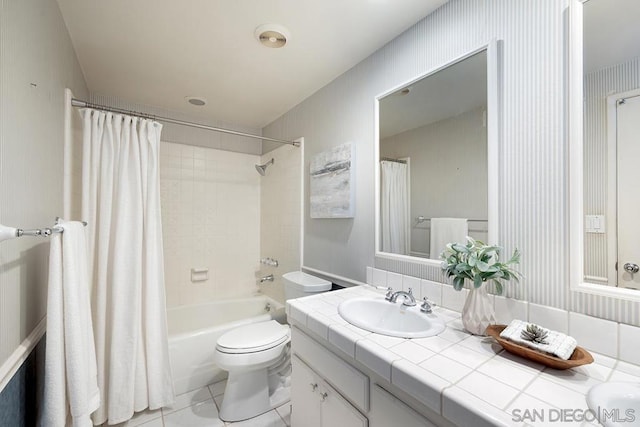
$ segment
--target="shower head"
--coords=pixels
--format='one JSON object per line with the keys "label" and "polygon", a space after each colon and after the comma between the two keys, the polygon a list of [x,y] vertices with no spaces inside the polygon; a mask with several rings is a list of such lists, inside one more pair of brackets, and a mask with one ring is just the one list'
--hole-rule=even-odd
{"label": "shower head", "polygon": [[261,176],[265,176],[266,169],[270,164],[274,164],[274,158],[272,158],[272,159],[265,163],[266,164],[259,165],[255,165],[255,167],[258,172]]}

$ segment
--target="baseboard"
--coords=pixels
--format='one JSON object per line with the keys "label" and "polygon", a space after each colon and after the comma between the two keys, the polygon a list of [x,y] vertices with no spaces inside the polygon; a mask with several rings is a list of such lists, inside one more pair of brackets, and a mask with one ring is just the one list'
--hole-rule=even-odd
{"label": "baseboard", "polygon": [[0,367],[0,392],[2,392],[6,386],[29,356],[35,347],[46,332],[46,315],[27,337]]}

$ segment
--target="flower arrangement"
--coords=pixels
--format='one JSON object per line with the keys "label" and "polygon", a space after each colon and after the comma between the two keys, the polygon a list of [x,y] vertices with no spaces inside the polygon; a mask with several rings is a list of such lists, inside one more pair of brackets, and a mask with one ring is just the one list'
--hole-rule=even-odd
{"label": "flower arrangement", "polygon": [[443,261],[442,268],[447,277],[454,277],[453,284],[454,288],[459,291],[463,288],[465,279],[469,279],[473,284],[474,288],[479,288],[484,283],[491,280],[495,283],[498,294],[502,293],[502,285],[501,280],[509,280],[514,279],[517,283],[521,274],[511,266],[520,262],[520,252],[516,249],[510,259],[505,262],[500,262],[501,248],[497,246],[487,245],[480,241],[467,236],[467,244],[449,243],[441,255]]}

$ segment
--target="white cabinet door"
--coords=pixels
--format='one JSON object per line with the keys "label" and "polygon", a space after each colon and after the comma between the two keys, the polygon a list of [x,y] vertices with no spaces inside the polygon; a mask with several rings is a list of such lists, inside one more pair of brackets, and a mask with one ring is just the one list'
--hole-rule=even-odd
{"label": "white cabinet door", "polygon": [[387,427],[391,426],[406,427],[437,427],[397,398],[386,391],[377,385],[373,385],[371,395],[371,410],[369,414],[369,419],[370,427]]}
{"label": "white cabinet door", "polygon": [[291,419],[291,423],[292,427],[321,427],[321,411],[320,380],[316,374],[294,355],[292,358],[291,393],[291,402],[292,406]]}
{"label": "white cabinet door", "polygon": [[361,372],[334,354],[329,351],[319,343],[299,330],[295,326],[292,330],[292,342],[296,353],[304,363],[313,368],[315,372],[332,384],[343,396],[347,396],[349,401],[358,408],[365,412],[369,410],[369,378]]}
{"label": "white cabinet door", "polygon": [[291,420],[292,427],[367,427],[368,423],[365,417],[317,374],[295,355],[292,355],[291,401],[292,405]]}
{"label": "white cabinet door", "polygon": [[323,382],[320,391],[322,403],[321,408],[322,427],[368,427],[368,420],[336,391],[325,382]]}

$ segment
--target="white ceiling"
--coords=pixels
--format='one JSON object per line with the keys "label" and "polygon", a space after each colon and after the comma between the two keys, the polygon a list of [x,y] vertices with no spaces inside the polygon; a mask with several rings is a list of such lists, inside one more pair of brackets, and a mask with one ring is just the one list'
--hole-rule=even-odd
{"label": "white ceiling", "polygon": [[[448,0],[221,0],[58,0],[89,89],[95,93],[119,97],[132,102],[155,106],[246,126],[261,128],[287,111],[374,52]],[[291,33],[289,42],[282,50],[263,47],[254,37],[254,29],[265,22],[284,25]],[[185,96],[205,97],[209,103],[203,107],[195,107],[185,102]]]}
{"label": "white ceiling", "polygon": [[474,55],[413,83],[408,86],[411,91],[407,94],[403,94],[401,89],[381,99],[379,107],[380,121],[380,138],[383,139],[410,130],[456,116],[461,114],[487,105],[487,61],[486,50]]}
{"label": "white ceiling", "polygon": [[640,0],[590,0],[584,3],[584,21],[583,25],[584,39],[584,72],[589,73],[610,66],[625,62],[632,58],[640,57]]}

